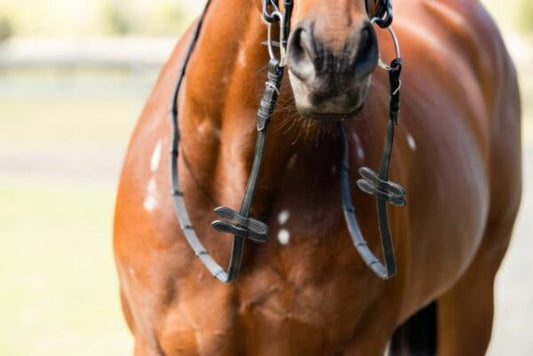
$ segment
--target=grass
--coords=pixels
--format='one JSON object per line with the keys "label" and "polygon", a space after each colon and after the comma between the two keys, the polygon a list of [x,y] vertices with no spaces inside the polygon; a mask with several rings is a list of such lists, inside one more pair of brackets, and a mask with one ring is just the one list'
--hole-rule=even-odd
{"label": "grass", "polygon": [[29,101],[25,99],[6,100],[0,99],[3,114],[14,119],[1,122],[0,139],[3,144],[31,146],[28,148],[43,147],[52,148],[50,147],[77,146],[87,144],[98,146],[102,145],[107,146],[119,147],[123,146],[123,140],[116,139],[126,137],[132,127],[131,123],[133,118],[138,114],[137,105],[127,100],[70,100],[61,102],[50,100],[36,99]]}
{"label": "grass", "polygon": [[0,72],[0,106],[1,110],[0,125],[0,142],[13,146],[23,145],[30,148],[41,147],[76,147],[87,144],[93,147],[107,147],[112,148],[123,147],[125,138],[129,136],[156,74],[155,70],[148,71],[149,74],[141,75],[103,71],[30,71]]}
{"label": "grass", "polygon": [[117,291],[117,283],[111,251],[111,225],[114,191],[113,185],[75,185],[64,179],[26,180],[2,178],[0,182],[0,201],[5,208],[0,216],[0,249],[3,253],[0,262],[0,276],[3,286],[0,290],[0,313],[4,322],[0,327],[0,355],[121,355],[131,353],[131,340],[122,320]]}
{"label": "grass", "polygon": [[[2,281],[0,311],[0,355],[120,355],[131,354],[132,340],[123,320],[118,297],[118,283],[113,262],[111,231],[115,191],[118,168],[133,126],[154,78],[150,78],[132,84],[131,78],[101,72],[99,80],[93,73],[85,78],[71,78],[48,74],[31,80],[24,74],[0,76],[0,92],[7,92],[0,99],[0,193],[0,252],[0,281]],[[75,157],[90,157],[69,167],[60,159],[56,162],[53,158]],[[114,173],[98,172],[101,162],[107,160]],[[95,174],[87,177],[79,172],[82,165]],[[46,157],[52,157],[45,171],[39,168]],[[30,161],[20,169],[21,157]]]}

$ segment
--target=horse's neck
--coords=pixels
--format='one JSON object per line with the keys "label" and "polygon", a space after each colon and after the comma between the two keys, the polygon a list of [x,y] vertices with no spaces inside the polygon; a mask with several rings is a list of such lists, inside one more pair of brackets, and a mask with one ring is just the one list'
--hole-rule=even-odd
{"label": "horse's neck", "polygon": [[[267,48],[261,44],[266,38],[266,26],[262,23],[260,14],[252,1],[246,1],[238,10],[234,7],[242,1],[216,1],[208,13],[207,20],[191,61],[184,91],[180,124],[183,135],[182,145],[195,181],[206,188],[216,201],[222,201],[234,207],[238,207],[249,174],[254,152],[256,137],[256,114],[264,87],[268,57]],[[266,148],[264,164],[259,184],[258,201],[262,196],[267,196],[281,184],[281,178],[286,172],[287,167],[293,166],[298,158],[299,164],[293,172],[299,175],[316,175],[317,171],[333,172],[340,156],[340,146],[338,138],[318,139],[316,125],[301,119],[295,109],[287,78],[285,80],[277,112],[269,131]]]}

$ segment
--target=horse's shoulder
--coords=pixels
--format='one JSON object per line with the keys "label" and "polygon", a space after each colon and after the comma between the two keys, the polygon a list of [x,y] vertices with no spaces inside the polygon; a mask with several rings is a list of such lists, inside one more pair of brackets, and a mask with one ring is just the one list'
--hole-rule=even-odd
{"label": "horse's shoulder", "polygon": [[419,0],[420,5],[428,16],[424,16],[422,21],[433,30],[446,34],[446,36],[441,36],[441,40],[451,47],[458,48],[461,55],[466,55],[468,59],[472,61],[480,72],[484,74],[492,73],[497,66],[506,60],[508,56],[506,48],[500,32],[495,22],[482,3],[476,0]]}
{"label": "horse's shoulder", "polygon": [[[516,96],[516,73],[503,39],[493,19],[480,2],[476,0],[407,0],[397,4],[396,20],[404,50],[407,64],[417,68],[417,76],[414,80],[420,81],[431,78],[441,86],[447,86],[455,90],[447,90],[450,95],[461,91],[469,99],[465,102],[474,107],[480,122],[496,122],[501,108],[493,103],[504,103]],[[493,131],[484,124],[486,133]]]}

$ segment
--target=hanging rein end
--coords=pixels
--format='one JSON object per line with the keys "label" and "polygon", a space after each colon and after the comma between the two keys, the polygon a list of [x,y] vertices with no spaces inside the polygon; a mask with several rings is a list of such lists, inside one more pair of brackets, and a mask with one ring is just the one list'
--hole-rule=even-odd
{"label": "hanging rein end", "polygon": [[[389,111],[389,120],[379,174],[367,167],[362,167],[359,171],[361,178],[357,181],[357,185],[362,191],[375,197],[377,204],[379,229],[385,263],[381,263],[375,255],[371,252],[362,236],[356,236],[356,248],[367,265],[379,278],[385,281],[394,277],[397,272],[392,239],[386,205],[388,203],[395,206],[402,207],[406,206],[406,190],[400,185],[388,179],[394,139],[395,127],[398,123],[398,117],[400,109],[400,96],[402,63],[396,37],[394,32],[390,27],[389,30],[395,42],[397,56],[386,69],[389,73],[390,90]],[[387,13],[392,21],[392,10]],[[354,218],[353,214],[346,214]],[[376,20],[379,25],[382,25]]]}
{"label": "hanging rein end", "polygon": [[[265,243],[268,238],[268,227],[265,223],[251,217],[245,216],[238,212],[227,207],[217,207],[214,212],[220,217],[220,220],[216,220],[212,222],[213,228],[218,231],[254,241],[260,243]],[[283,76],[283,67],[279,66],[280,61],[274,58],[270,60],[268,68],[268,79],[265,85],[265,91],[260,103],[257,126],[258,134],[264,136],[267,128],[272,118],[279,93]]]}
{"label": "hanging rein end", "polygon": [[[399,207],[404,207],[407,203],[405,198],[406,190],[400,185],[384,178],[388,177],[388,163],[387,168],[379,174],[367,167],[362,167],[359,171],[361,178],[357,182],[358,187],[364,192],[368,194],[373,195],[379,200],[386,202]],[[401,58],[396,58],[391,63],[389,71],[390,89],[390,101],[389,105],[390,119],[394,125],[398,125],[398,116],[400,109],[400,98],[402,62]],[[389,130],[388,141],[391,141],[385,146],[389,146],[392,150],[392,142],[394,135],[394,129],[392,124],[388,129]],[[384,156],[386,161],[390,162],[392,151],[385,149]]]}

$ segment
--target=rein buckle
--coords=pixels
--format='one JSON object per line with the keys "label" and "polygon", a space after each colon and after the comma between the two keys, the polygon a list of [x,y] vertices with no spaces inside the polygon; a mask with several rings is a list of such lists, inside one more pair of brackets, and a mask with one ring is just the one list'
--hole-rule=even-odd
{"label": "rein buckle", "polygon": [[264,243],[268,237],[268,226],[264,223],[258,220],[251,218],[242,216],[236,211],[227,207],[217,207],[214,212],[223,220],[216,220],[212,222],[212,226],[219,232],[232,234],[243,238],[247,238],[255,242]]}
{"label": "rein buckle", "polygon": [[374,195],[377,199],[385,201],[395,206],[402,207],[406,206],[407,203],[405,198],[406,190],[400,185],[391,181],[382,180],[377,173],[368,167],[364,167],[359,170],[359,172],[362,178],[357,181],[358,188],[364,192],[371,195]]}

